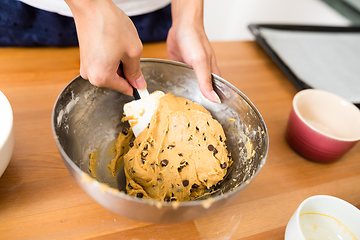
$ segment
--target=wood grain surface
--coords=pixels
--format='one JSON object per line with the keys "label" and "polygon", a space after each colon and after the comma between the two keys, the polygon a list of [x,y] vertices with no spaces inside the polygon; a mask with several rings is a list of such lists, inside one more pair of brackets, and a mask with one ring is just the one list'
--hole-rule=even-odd
{"label": "wood grain surface", "polygon": [[[360,144],[356,145],[353,149],[337,162],[330,164],[321,164],[309,161],[300,156],[289,147],[284,136],[292,99],[297,91],[292,84],[255,42],[212,42],[223,78],[234,85],[250,98],[262,115],[268,128],[270,139],[270,147],[266,164],[251,184],[236,199],[213,214],[194,221],[178,224],[161,225],[138,222],[115,214],[104,208],[88,196],[77,184],[70,175],[61,159],[55,144],[51,128],[51,119],[52,109],[58,95],[68,82],[79,74],[79,48],[0,48],[0,89],[8,98],[13,108],[15,133],[15,148],[8,168],[0,179],[0,239],[239,239],[244,240],[259,239],[283,240],[286,226],[293,213],[301,202],[312,195],[325,194],[341,198],[360,208]],[[165,43],[144,45],[143,57],[160,58],[167,58]]]}

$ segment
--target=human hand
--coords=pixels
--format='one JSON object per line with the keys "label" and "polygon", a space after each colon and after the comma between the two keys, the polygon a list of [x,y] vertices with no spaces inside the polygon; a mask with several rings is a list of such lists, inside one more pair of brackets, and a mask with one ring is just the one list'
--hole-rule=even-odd
{"label": "human hand", "polygon": [[[146,88],[146,83],[142,75],[140,68],[140,59],[143,47],[135,27],[129,17],[110,0],[96,0],[92,1],[74,0],[65,0],[72,11],[75,21],[79,41],[80,51],[80,74],[84,79],[88,79],[94,86],[111,88],[127,95],[132,95],[133,90],[130,84],[136,88],[141,89]],[[121,61],[123,66],[122,75],[119,68]]]}
{"label": "human hand", "polygon": [[170,59],[183,62],[189,65],[194,69],[202,94],[208,99],[213,102],[220,102],[220,99],[213,89],[211,77],[211,72],[220,75],[220,72],[216,62],[216,58],[210,43],[206,35],[203,23],[203,0],[197,0],[187,1],[179,0],[172,0],[172,8],[173,24],[169,31],[167,41],[167,50]]}

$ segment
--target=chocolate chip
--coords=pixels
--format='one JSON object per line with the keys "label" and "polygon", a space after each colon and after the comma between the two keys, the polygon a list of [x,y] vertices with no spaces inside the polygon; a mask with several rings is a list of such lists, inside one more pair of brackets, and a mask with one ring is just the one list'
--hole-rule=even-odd
{"label": "chocolate chip", "polygon": [[161,161],[161,166],[163,167],[167,166],[169,162],[167,161],[169,160],[165,159]]}
{"label": "chocolate chip", "polygon": [[222,169],[225,169],[227,167],[227,163],[225,162],[220,165]]}
{"label": "chocolate chip", "polygon": [[180,163],[180,166],[184,166],[188,164],[186,160],[182,160]]}
{"label": "chocolate chip", "polygon": [[167,195],[164,199],[164,201],[169,202],[170,202],[170,197],[168,196]]}
{"label": "chocolate chip", "polygon": [[213,151],[214,154],[218,153],[218,151],[215,147]]}
{"label": "chocolate chip", "polygon": [[174,145],[168,145],[168,147],[167,148],[171,150],[172,149],[176,146]]}
{"label": "chocolate chip", "polygon": [[189,181],[187,180],[183,180],[182,184],[183,184],[184,187],[187,187],[189,185]]}
{"label": "chocolate chip", "polygon": [[188,164],[186,160],[182,160],[180,163],[180,167],[179,165],[178,169],[179,173],[185,166],[186,168],[187,163]]}
{"label": "chocolate chip", "polygon": [[128,186],[130,189],[134,189],[133,188],[129,182]]}
{"label": "chocolate chip", "polygon": [[136,194],[136,197],[141,198],[143,198],[143,193],[140,192]]}
{"label": "chocolate chip", "polygon": [[219,135],[219,139],[221,143],[223,140],[221,135]]}
{"label": "chocolate chip", "polygon": [[143,158],[141,158],[142,165],[143,164],[145,164],[146,160]]}
{"label": "chocolate chip", "polygon": [[213,145],[209,144],[211,145],[208,145],[208,150],[210,151],[214,151],[214,149],[215,149]]}
{"label": "chocolate chip", "polygon": [[133,147],[134,146],[134,142],[132,141],[130,141],[129,144],[130,147]]}
{"label": "chocolate chip", "polygon": [[192,188],[198,188],[199,186],[199,185],[195,183],[195,184],[192,185]]}
{"label": "chocolate chip", "polygon": [[197,188],[200,187],[198,184],[193,184],[191,187],[190,191],[191,193],[195,191],[196,191]]}
{"label": "chocolate chip", "polygon": [[148,152],[146,151],[142,151],[141,154],[142,157],[146,157],[148,154]]}
{"label": "chocolate chip", "polygon": [[206,136],[204,134],[203,140],[206,141]]}
{"label": "chocolate chip", "polygon": [[146,144],[145,145],[143,149],[146,150],[148,150],[148,146],[150,145]]}
{"label": "chocolate chip", "polygon": [[123,127],[122,132],[125,136],[126,135],[128,134],[128,129],[124,128]]}
{"label": "chocolate chip", "polygon": [[177,154],[181,157],[183,157],[183,154],[181,153]]}

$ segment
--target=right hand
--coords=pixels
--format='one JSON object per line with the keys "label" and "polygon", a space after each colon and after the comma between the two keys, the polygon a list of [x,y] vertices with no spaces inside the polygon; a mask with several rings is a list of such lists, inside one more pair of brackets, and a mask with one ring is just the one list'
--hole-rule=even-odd
{"label": "right hand", "polygon": [[[140,69],[140,59],[143,48],[136,29],[129,17],[110,0],[95,0],[91,1],[81,0],[66,0],[74,16],[79,41],[80,53],[80,74],[84,79],[88,79],[94,86],[111,88],[127,95],[132,95],[133,91],[129,83],[137,89],[142,89],[146,88],[146,83]],[[123,73],[124,77],[120,77],[119,69],[120,61],[123,65]]]}
{"label": "right hand", "polygon": [[172,16],[173,22],[168,34],[167,41],[167,47],[169,59],[183,62],[189,65],[193,68],[198,81],[201,92],[206,98],[213,102],[220,103],[220,99],[214,90],[212,84],[212,72],[220,76],[220,71],[216,62],[215,54],[205,32],[203,21],[203,0],[191,0],[187,1],[179,0],[172,0]]}

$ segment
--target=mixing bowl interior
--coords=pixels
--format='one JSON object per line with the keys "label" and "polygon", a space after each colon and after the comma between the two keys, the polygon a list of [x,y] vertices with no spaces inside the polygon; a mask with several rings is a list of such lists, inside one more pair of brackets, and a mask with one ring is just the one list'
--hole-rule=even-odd
{"label": "mixing bowl interior", "polygon": [[[220,97],[222,104],[213,103],[204,98],[199,89],[197,81],[193,70],[187,65],[165,60],[159,60],[143,59],[141,63],[141,69],[146,80],[149,92],[160,90],[165,92],[170,92],[176,96],[184,97],[201,105],[211,112],[212,116],[222,124],[227,138],[226,143],[233,160],[233,164],[226,178],[211,191],[205,198],[218,196],[222,198],[226,195],[230,195],[240,191],[251,182],[252,178],[257,174],[265,162],[268,150],[268,136],[265,124],[260,114],[247,97],[226,81],[214,75],[214,88]],[[121,129],[130,127],[127,122],[122,122],[124,104],[133,100],[133,97],[127,96],[113,90],[95,87],[79,76],[70,83],[60,95],[55,105],[53,115],[53,127],[56,141],[63,158],[71,172],[80,170],[89,174],[89,154],[95,151],[98,155],[98,181],[107,184],[113,188],[119,188],[119,185],[108,169],[107,165],[115,154],[110,150]],[[192,204],[201,204],[197,200]],[[120,193],[119,198],[124,197]]]}

